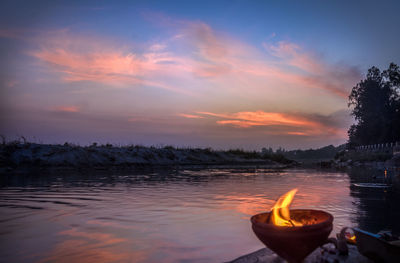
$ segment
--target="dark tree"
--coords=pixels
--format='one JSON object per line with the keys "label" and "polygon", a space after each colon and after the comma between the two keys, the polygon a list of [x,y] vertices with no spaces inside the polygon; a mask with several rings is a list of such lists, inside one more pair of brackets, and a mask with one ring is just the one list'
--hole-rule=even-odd
{"label": "dark tree", "polygon": [[365,79],[360,81],[352,90],[349,97],[349,107],[353,107],[352,114],[358,123],[352,125],[348,132],[350,146],[391,142],[400,140],[400,118],[399,114],[400,104],[400,71],[398,66],[392,63],[387,70],[381,72],[378,68],[374,67],[370,68]]}
{"label": "dark tree", "polygon": [[388,84],[392,91],[390,99],[391,111],[392,127],[389,137],[392,138],[392,141],[400,141],[400,70],[398,65],[391,63],[388,70],[385,70],[383,73],[384,78],[387,80]]}

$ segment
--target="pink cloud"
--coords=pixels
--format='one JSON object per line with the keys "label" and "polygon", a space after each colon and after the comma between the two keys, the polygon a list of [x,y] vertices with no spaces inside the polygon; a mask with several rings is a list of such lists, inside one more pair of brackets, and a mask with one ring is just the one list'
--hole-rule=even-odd
{"label": "pink cloud", "polygon": [[18,85],[19,83],[19,81],[17,80],[8,80],[10,81],[5,81],[5,86],[9,88],[12,88]]}
{"label": "pink cloud", "polygon": [[356,68],[341,64],[328,63],[321,57],[307,51],[298,44],[285,41],[279,42],[275,45],[267,43],[263,43],[264,48],[273,56],[279,58],[278,62],[270,60],[261,53],[254,47],[246,44],[239,40],[226,35],[222,32],[217,32],[208,25],[201,22],[191,22],[189,26],[184,30],[184,38],[188,39],[187,44],[191,46],[195,59],[194,63],[191,63],[193,73],[197,76],[217,79],[228,75],[233,79],[250,79],[255,76],[264,78],[261,83],[252,83],[253,88],[257,88],[267,82],[279,82],[283,84],[287,83],[300,88],[310,89],[319,89],[343,98],[347,98],[349,90],[352,86],[360,77],[360,73]]}
{"label": "pink cloud", "polygon": [[20,39],[23,32],[24,31],[18,30],[4,29],[0,29],[0,38],[11,38]]}
{"label": "pink cloud", "polygon": [[197,48],[202,56],[213,60],[216,58],[221,58],[227,56],[229,52],[229,45],[222,38],[217,36],[212,28],[208,25],[204,23],[200,22],[191,23],[187,29],[192,37],[193,43]]}
{"label": "pink cloud", "polygon": [[[300,45],[286,41],[281,41],[274,45],[269,43],[263,43],[265,50],[279,61],[271,60],[265,52],[214,29],[202,22],[184,21],[175,21],[168,17],[160,17],[169,21],[168,25],[176,30],[176,34],[172,37],[149,46],[146,51],[138,52],[127,49],[121,45],[89,37],[75,36],[67,32],[62,32],[61,37],[56,34],[51,37],[46,37],[41,49],[31,52],[32,55],[51,66],[51,69],[60,72],[64,81],[70,82],[87,81],[102,83],[113,86],[151,86],[175,92],[187,94],[197,94],[189,87],[196,86],[207,86],[209,81],[213,81],[220,89],[228,91],[242,83],[241,87],[251,90],[258,90],[263,91],[266,83],[279,83],[279,85],[294,87],[300,90],[317,89],[342,98],[347,98],[349,90],[355,82],[359,80],[360,74],[356,69],[346,65],[332,64],[326,62],[322,58],[304,50]],[[183,53],[173,47],[183,47]]]}
{"label": "pink cloud", "polygon": [[179,116],[191,119],[200,119],[204,118],[203,116],[190,114],[184,114],[182,113],[177,115]]}
{"label": "pink cloud", "polygon": [[157,52],[165,49],[166,47],[166,45],[165,44],[157,43],[155,44],[152,45],[152,47],[151,45],[149,49],[154,52]]}
{"label": "pink cloud", "polygon": [[283,60],[283,63],[300,69],[306,72],[317,74],[321,73],[321,71],[326,65],[315,56],[311,54],[306,52],[297,44],[285,41],[280,41],[275,45],[264,43],[263,44],[264,47],[270,54]]}
{"label": "pink cloud", "polygon": [[99,77],[101,81],[108,76],[130,76],[128,75],[136,76],[140,75],[140,71],[142,65],[141,61],[136,58],[134,54],[108,53],[99,53],[83,54],[64,49],[52,49],[48,50],[42,50],[32,53],[36,57],[55,66],[62,68],[60,70],[67,74],[67,79],[72,80],[77,80],[87,78],[91,81],[90,76]]}
{"label": "pink cloud", "polygon": [[54,110],[60,112],[64,112],[75,113],[80,112],[80,108],[77,106],[58,106],[54,108]]}
{"label": "pink cloud", "polygon": [[320,88],[342,97],[347,98],[350,87],[359,80],[361,73],[354,67],[341,64],[329,64],[320,57],[316,55],[306,51],[297,44],[285,41],[280,41],[275,45],[263,43],[264,48],[272,55],[281,59],[280,64],[283,65],[288,65],[301,70],[303,74],[297,74],[286,72],[289,78],[303,85],[315,88]]}
{"label": "pink cloud", "polygon": [[[191,92],[171,85],[166,82],[158,81],[153,77],[160,75],[176,74],[180,71],[185,70],[185,66],[181,64],[180,58],[175,58],[167,53],[147,53],[140,56],[136,54],[111,51],[98,51],[87,53],[78,52],[67,48],[50,49],[38,50],[30,54],[45,62],[53,66],[53,70],[63,73],[63,80],[69,82],[88,81],[102,83],[110,85],[134,85],[151,86],[176,92],[190,94]],[[178,63],[170,65],[163,63]]]}

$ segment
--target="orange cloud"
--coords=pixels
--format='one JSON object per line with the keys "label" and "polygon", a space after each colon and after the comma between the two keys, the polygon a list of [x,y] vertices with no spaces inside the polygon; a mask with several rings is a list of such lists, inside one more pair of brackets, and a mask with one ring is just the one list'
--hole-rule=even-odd
{"label": "orange cloud", "polygon": [[303,136],[307,136],[307,134],[303,132],[287,132],[288,135],[294,135]]}
{"label": "orange cloud", "polygon": [[223,114],[208,112],[197,112],[197,115],[192,115],[196,117],[208,116],[216,119],[216,123],[220,125],[228,125],[239,128],[266,127],[269,134],[281,135],[306,136],[321,135],[345,137],[346,131],[337,127],[333,124],[330,124],[321,120],[316,120],[316,118],[308,117],[306,115],[271,112],[260,111],[251,112],[251,111],[228,114]]}
{"label": "orange cloud", "polygon": [[241,112],[233,114],[233,117],[238,119],[247,120],[252,120],[265,125],[288,125],[295,126],[308,125],[312,125],[313,123],[309,121],[302,119],[304,120],[286,114],[270,112],[257,111],[255,112]]}
{"label": "orange cloud", "polygon": [[266,125],[256,122],[249,121],[237,120],[221,120],[216,122],[219,124],[225,125],[230,124],[234,126],[239,127],[246,128],[254,126],[264,126]]}
{"label": "orange cloud", "polygon": [[75,113],[80,111],[80,108],[76,106],[59,106],[54,108],[56,112],[57,111],[62,112],[66,112]]}
{"label": "orange cloud", "polygon": [[223,124],[235,124],[235,121],[246,123],[254,123],[249,125],[237,125],[243,127],[259,126],[280,125],[288,125],[295,126],[308,125],[312,125],[313,123],[309,121],[304,119],[300,119],[297,117],[282,113],[270,112],[258,111],[253,112],[240,112],[232,114],[219,114],[207,112],[197,112],[200,114],[230,119],[234,119],[227,121],[219,121]]}
{"label": "orange cloud", "polygon": [[181,113],[183,114],[178,114],[178,115],[186,118],[195,119],[200,119],[205,117],[202,116],[189,114],[185,114]]}

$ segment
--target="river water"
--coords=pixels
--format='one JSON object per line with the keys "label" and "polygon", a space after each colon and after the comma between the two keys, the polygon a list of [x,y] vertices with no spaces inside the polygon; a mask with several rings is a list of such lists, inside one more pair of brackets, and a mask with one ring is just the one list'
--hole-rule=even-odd
{"label": "river water", "polygon": [[131,172],[89,171],[60,171],[34,172],[22,175],[9,174],[1,176],[0,201],[0,262],[220,262],[227,261],[264,247],[252,232],[249,219],[251,215],[269,210],[279,196],[294,188],[299,188],[291,208],[304,208],[321,209],[332,213],[334,217],[333,235],[345,226],[358,227],[374,232],[385,229],[400,233],[400,197],[392,182],[398,180],[398,175],[391,171],[356,170],[348,172],[334,172],[310,170],[292,170],[246,169],[232,168],[228,169],[160,169]]}

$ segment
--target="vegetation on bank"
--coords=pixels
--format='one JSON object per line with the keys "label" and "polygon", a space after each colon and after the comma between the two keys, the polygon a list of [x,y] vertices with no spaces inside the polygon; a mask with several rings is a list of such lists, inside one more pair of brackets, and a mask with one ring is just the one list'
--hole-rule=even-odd
{"label": "vegetation on bank", "polygon": [[283,151],[283,155],[287,158],[293,160],[295,160],[301,162],[315,162],[332,160],[339,152],[345,150],[347,144],[343,144],[336,147],[332,145],[327,146],[316,149],[298,150],[287,151]]}
{"label": "vegetation on bank", "polygon": [[240,149],[229,150],[225,151],[208,148],[180,148],[171,146],[149,147],[138,145],[117,146],[110,144],[101,144],[94,143],[89,146],[83,146],[67,143],[55,145],[32,143],[24,139],[10,142],[3,142],[0,146],[0,164],[2,167],[29,166],[92,166],[94,167],[101,166],[159,165],[204,164],[241,164],[252,163],[272,165],[288,165],[296,163],[277,153],[266,153],[254,151],[247,151]]}
{"label": "vegetation on bank", "polygon": [[339,162],[347,162],[349,161],[353,163],[377,162],[384,162],[391,159],[393,156],[392,152],[387,151],[377,152],[373,152],[359,151],[352,150],[348,151],[343,151],[339,152],[335,155],[334,159]]}

